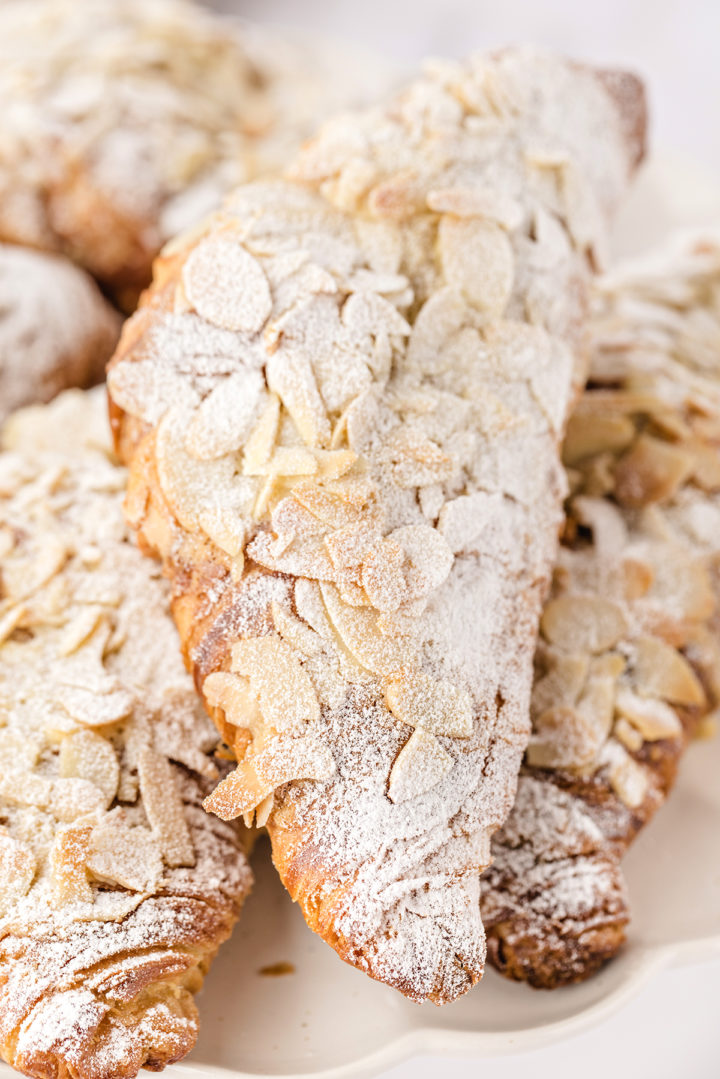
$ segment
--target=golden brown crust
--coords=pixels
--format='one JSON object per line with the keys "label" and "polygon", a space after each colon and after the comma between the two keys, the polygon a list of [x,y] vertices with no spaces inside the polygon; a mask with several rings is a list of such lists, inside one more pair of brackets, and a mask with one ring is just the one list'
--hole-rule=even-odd
{"label": "golden brown crust", "polygon": [[156,566],[139,554],[122,521],[121,505],[126,475],[109,457],[104,392],[64,394],[50,406],[15,413],[4,427],[0,471],[0,566],[4,591],[0,599],[0,757],[0,1054],[15,1067],[38,1079],[130,1079],[142,1067],[159,1070],[186,1054],[196,1042],[198,1021],[194,998],[220,944],[229,936],[251,883],[242,831],[203,812],[202,801],[229,766],[214,755],[218,737],[203,713],[177,651],[177,637],[168,614],[169,594]]}
{"label": "golden brown crust", "polygon": [[[117,444],[132,470],[125,512],[147,546],[161,555],[174,586],[174,613],[194,679],[238,758],[238,768],[205,803],[224,820],[245,812],[268,824],[277,868],[309,922],[347,961],[417,1000],[445,1002],[467,990],[483,971],[484,937],[478,914],[478,870],[488,862],[489,838],[508,812],[525,738],[532,646],[556,540],[561,487],[556,454],[569,399],[583,378],[583,320],[588,268],[632,167],[612,99],[592,73],[528,50],[438,68],[379,111],[338,121],[300,155],[284,181],[239,188],[216,218],[166,250],[143,308],[125,332],[109,376]],[[487,137],[497,140],[497,176],[488,164]],[[577,113],[566,118],[567,89],[581,100]],[[604,149],[587,136],[589,122],[603,132]],[[480,644],[465,633],[466,618],[477,622]]]}
{"label": "golden brown crust", "polygon": [[[483,914],[489,933],[489,957],[507,976],[546,988],[584,980],[621,949],[630,915],[621,869],[622,854],[670,794],[684,752],[702,717],[718,700],[717,526],[720,489],[720,369],[718,358],[720,247],[714,236],[679,243],[666,258],[633,267],[600,285],[594,328],[593,388],[587,391],[570,425],[565,450],[572,488],[562,554],[539,652],[533,734],[514,812],[494,841],[494,864],[484,879]],[[612,712],[603,720],[589,694],[569,688],[583,665],[582,650],[594,627],[600,646],[590,649],[615,665]],[[560,611],[558,597],[575,597],[583,617],[564,640],[562,620],[573,613],[569,603]],[[616,634],[608,620],[623,610]],[[600,739],[585,747],[593,724]],[[569,815],[555,812],[562,803]]]}

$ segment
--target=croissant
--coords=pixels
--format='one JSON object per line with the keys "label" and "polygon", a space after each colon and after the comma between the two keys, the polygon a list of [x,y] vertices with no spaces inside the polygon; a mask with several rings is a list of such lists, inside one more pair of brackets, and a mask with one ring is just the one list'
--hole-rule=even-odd
{"label": "croissant", "polygon": [[134,1077],[142,1066],[158,1069],[186,1054],[197,1038],[197,1013],[193,999],[218,947],[229,934],[251,882],[241,831],[206,814],[200,804],[224,767],[213,755],[218,739],[183,668],[168,610],[168,591],[155,566],[138,552],[123,523],[121,504],[125,472],[108,458],[104,390],[86,396],[76,390],[47,405],[15,414],[4,427],[0,469],[0,779],[0,1055],[17,1069],[38,1079],[96,1079]]}
{"label": "croissant", "polygon": [[239,187],[216,217],[166,248],[143,306],[126,327],[108,376],[117,445],[131,471],[125,512],[145,545],[161,555],[174,586],[174,614],[197,685],[240,764],[204,804],[225,820],[244,814],[269,828],[276,868],[309,924],[347,961],[416,1000],[451,1001],[481,977],[485,952],[477,872],[490,861],[489,840],[511,807],[525,742],[534,642],[561,519],[563,488],[558,446],[572,395],[583,379],[582,325],[590,261],[599,258],[605,224],[642,152],[642,92],[634,77],[600,73],[525,49],[437,66],[384,106],[330,123],[296,160],[284,180]]}
{"label": "croissant", "polygon": [[120,317],[104,299],[90,277],[63,258],[0,243],[0,420],[21,406],[40,401],[48,401],[63,389],[94,384],[104,378],[104,369],[119,337]]}
{"label": "croissant", "polygon": [[563,452],[572,492],[552,595],[542,617],[532,702],[533,728],[515,808],[493,843],[493,865],[483,878],[482,913],[488,931],[490,960],[502,973],[544,988],[582,980],[619,951],[631,912],[619,861],[627,847],[667,797],[684,749],[706,713],[720,703],[720,640],[718,619],[720,536],[720,238],[708,233],[606,277],[599,285],[593,323],[592,389],[586,392],[570,422]]}

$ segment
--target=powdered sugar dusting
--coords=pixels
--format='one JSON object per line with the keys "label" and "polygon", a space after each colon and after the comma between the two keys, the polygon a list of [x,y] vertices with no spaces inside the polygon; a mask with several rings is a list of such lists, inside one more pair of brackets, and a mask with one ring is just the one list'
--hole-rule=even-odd
{"label": "powdered sugar dusting", "polygon": [[0,557],[4,586],[0,612],[16,611],[0,646],[0,857],[4,869],[0,883],[0,1046],[6,1060],[33,1075],[47,1058],[80,1074],[135,1075],[143,1063],[165,1064],[185,1054],[194,1044],[198,1023],[192,999],[203,970],[231,929],[251,880],[238,830],[204,814],[199,803],[225,766],[212,756],[218,738],[202,711],[180,657],[168,609],[169,593],[155,566],[141,555],[126,532],[120,509],[126,473],[109,459],[103,393],[62,395],[52,406],[16,413],[5,426],[0,464]]}
{"label": "powdered sugar dusting", "polygon": [[[416,999],[451,1000],[478,979],[485,959],[476,874],[489,860],[489,837],[508,813],[527,728],[532,654],[540,603],[554,555],[562,490],[557,447],[574,387],[584,377],[580,327],[590,251],[601,243],[604,217],[626,184],[630,153],[613,102],[595,73],[522,49],[491,60],[437,66],[385,107],[335,121],[299,155],[286,180],[238,188],[216,219],[169,251],[154,293],[116,357],[108,382],[113,400],[125,413],[124,445],[156,423],[150,468],[140,453],[130,466],[148,512],[137,521],[147,541],[161,553],[182,594],[181,633],[201,684],[207,679],[240,765],[206,803],[223,816],[251,812],[275,792],[268,823],[276,864],[309,921],[345,958]],[[166,439],[172,415],[178,432],[192,425],[222,376],[206,377],[172,334],[179,319],[226,325],[235,257],[223,257],[231,241],[269,283],[271,307],[262,295],[235,340],[242,367],[263,363],[269,398],[241,448],[206,463]],[[307,714],[287,732],[232,632],[248,624],[244,644],[267,658],[266,637],[278,635],[293,651]],[[173,416],[169,395],[159,416],[159,380],[149,375],[144,392],[136,371],[143,363],[172,374],[201,399]],[[528,164],[539,134],[568,160],[574,185],[558,184],[557,164]],[[242,559],[217,538],[217,516],[225,527],[241,516],[245,537]],[[259,617],[256,576],[289,584]],[[212,523],[200,519],[200,491],[217,499]],[[280,679],[277,692],[292,715],[295,692]],[[218,262],[202,277],[204,245],[218,252]],[[465,519],[444,538],[459,500]],[[470,210],[469,217],[430,208],[432,204]],[[544,213],[556,222],[555,232],[536,225]],[[424,708],[406,688],[421,686]],[[459,695],[448,709],[448,685]]]}

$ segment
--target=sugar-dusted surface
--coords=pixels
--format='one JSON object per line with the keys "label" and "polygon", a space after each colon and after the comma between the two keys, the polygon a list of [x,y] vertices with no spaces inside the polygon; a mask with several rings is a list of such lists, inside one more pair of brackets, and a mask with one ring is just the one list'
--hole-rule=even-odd
{"label": "sugar-dusted surface", "polygon": [[[477,870],[488,863],[490,837],[509,809],[527,727],[532,645],[558,529],[562,482],[556,451],[570,401],[583,376],[582,325],[589,257],[599,260],[606,223],[642,150],[642,94],[632,77],[612,79],[526,50],[461,65],[437,65],[386,107],[332,123],[298,156],[285,181],[239,188],[207,227],[167,251],[146,304],[128,326],[109,378],[121,451],[131,460],[129,518],[165,559],[176,586],[175,612],[189,659],[240,765],[207,803],[223,816],[256,811],[268,822],[277,866],[308,920],[347,960],[417,999],[449,1000],[466,990],[481,973],[484,948],[477,907]],[[220,409],[224,382],[262,366],[266,383],[234,433]],[[268,672],[282,662],[278,702],[268,690]],[[206,436],[215,407],[221,412],[216,450]],[[300,698],[309,702],[303,723],[292,705]]]}
{"label": "sugar-dusted surface", "polygon": [[[707,232],[678,240],[666,251],[616,270],[599,284],[593,323],[592,389],[587,391],[570,423],[565,448],[571,491],[565,535],[551,599],[545,608],[533,700],[533,731],[514,811],[494,842],[494,865],[484,880],[483,914],[491,929],[491,957],[504,973],[546,986],[585,978],[622,945],[629,914],[618,863],[628,844],[667,796],[679,759],[701,715],[718,706],[720,649],[717,608],[718,523],[720,519],[720,254],[717,233]],[[558,815],[559,801],[568,807],[567,815]]]}
{"label": "sugar-dusted surface", "polygon": [[120,318],[103,298],[90,278],[63,258],[0,244],[0,420],[22,405],[49,400],[63,389],[94,384],[103,378],[105,365],[111,354],[120,332]]}
{"label": "sugar-dusted surface", "polygon": [[168,591],[157,568],[139,553],[122,520],[121,505],[126,476],[107,449],[104,391],[68,393],[51,405],[18,412],[5,424],[0,462],[0,561],[3,585],[0,625],[0,1050],[15,1066],[34,1076],[66,1071],[80,1079],[111,1074],[132,1077],[144,1063],[160,1066],[185,1054],[197,1036],[197,1015],[192,998],[219,944],[227,937],[252,880],[238,830],[206,815],[199,804],[219,774],[212,752],[218,741],[184,671],[168,609]]}

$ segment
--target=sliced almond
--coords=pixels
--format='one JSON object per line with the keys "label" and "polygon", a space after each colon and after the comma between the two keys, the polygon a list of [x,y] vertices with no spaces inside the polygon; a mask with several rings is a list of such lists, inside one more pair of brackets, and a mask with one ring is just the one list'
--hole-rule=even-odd
{"label": "sliced almond", "polygon": [[137,764],[140,790],[146,815],[152,830],[157,839],[164,862],[170,867],[195,865],[195,852],[174,770],[168,759],[149,747],[143,747],[138,756]]}
{"label": "sliced almond", "polygon": [[262,410],[266,397],[264,380],[260,372],[253,369],[237,371],[219,382],[197,408],[187,432],[186,445],[190,454],[201,460],[211,460],[239,450],[250,434]]}
{"label": "sliced almond", "polygon": [[618,693],[615,703],[616,712],[635,727],[645,741],[653,741],[661,739],[681,737],[683,728],[676,713],[664,700],[648,697],[642,697],[627,688],[621,688]]}
{"label": "sliced almond", "polygon": [[362,582],[364,590],[373,607],[385,613],[397,611],[401,604],[410,597],[404,571],[406,557],[403,548],[391,540],[381,540],[365,556],[362,567]]}
{"label": "sliced almond", "polygon": [[272,301],[269,285],[260,263],[232,236],[219,234],[204,239],[192,250],[183,265],[182,278],[185,293],[189,301],[201,317],[214,325],[227,330],[250,334],[260,331],[271,313]]}
{"label": "sliced almond", "polygon": [[571,415],[567,428],[563,448],[563,460],[568,467],[575,465],[589,457],[593,457],[602,452],[616,453],[626,449],[631,443],[636,433],[635,425],[630,417],[610,412],[586,411],[581,406],[576,414]]}
{"label": "sliced almond", "polygon": [[632,677],[636,688],[642,696],[660,698],[673,704],[693,706],[703,706],[706,701],[705,694],[700,682],[685,658],[675,649],[657,638],[645,636],[635,641],[634,660],[632,667]]}
{"label": "sliced almond", "polygon": [[432,734],[423,729],[416,729],[395,760],[389,777],[388,796],[391,801],[397,804],[422,796],[438,784],[449,773],[453,766],[453,760]]}
{"label": "sliced almond", "polygon": [[278,397],[272,393],[260,416],[248,437],[244,448],[243,465],[243,475],[260,475],[262,468],[266,465],[272,454],[277,437],[280,413],[280,403]]}
{"label": "sliced almond", "polygon": [[36,868],[36,860],[31,848],[6,834],[0,832],[0,914],[6,914],[27,895],[35,876]]}
{"label": "sliced almond", "polygon": [[376,614],[372,609],[350,606],[344,603],[333,585],[322,581],[321,588],[323,598],[330,620],[342,642],[348,650],[364,668],[381,677],[389,677],[411,661],[414,651],[408,638],[395,639],[384,636],[377,627]]}
{"label": "sliced almond", "polygon": [[324,649],[322,638],[304,622],[294,616],[276,601],[272,601],[271,608],[275,628],[281,637],[293,648],[308,656],[319,655]]}
{"label": "sliced almond", "polygon": [[252,689],[259,700],[261,712],[266,723],[279,732],[318,721],[320,714],[318,700],[311,682],[292,648],[277,636],[242,639],[232,647],[232,668],[234,672],[250,678]]}
{"label": "sliced almond", "polygon": [[249,679],[227,672],[214,672],[207,676],[203,683],[202,691],[209,708],[222,708],[228,722],[236,727],[245,728],[254,733],[260,730],[263,723],[263,719],[256,696],[251,688]]}
{"label": "sliced almond", "polygon": [[563,595],[551,600],[546,604],[541,621],[542,632],[548,641],[570,652],[583,651],[598,653],[614,647],[627,631],[627,623],[622,610],[614,603],[600,596]]}
{"label": "sliced almond", "polygon": [[692,474],[695,462],[693,456],[681,447],[643,433],[628,453],[619,461],[615,471],[615,495],[622,504],[633,507],[641,507],[653,503],[666,501],[673,497],[682,483]]}
{"label": "sliced almond", "polygon": [[385,685],[385,695],[388,708],[400,720],[415,728],[422,728],[433,734],[457,738],[467,738],[472,734],[473,724],[472,702],[468,693],[447,681],[435,679],[419,671],[410,669],[401,672]]}
{"label": "sliced almond", "polygon": [[53,900],[56,905],[61,906],[78,903],[91,903],[93,899],[93,892],[89,882],[86,867],[90,852],[90,839],[93,829],[93,824],[79,822],[61,828],[57,831],[50,855],[50,872]]}
{"label": "sliced almond", "polygon": [[494,222],[482,220],[469,220],[445,215],[441,220],[438,236],[439,251],[446,284],[463,292],[471,304],[495,319],[501,319],[511,295],[514,277],[514,258],[512,246],[505,231]]}
{"label": "sliced almond", "polygon": [[91,831],[87,867],[96,879],[138,892],[153,892],[157,887],[162,874],[162,857],[157,839],[147,827],[127,825],[121,813],[115,810],[103,818]]}
{"label": "sliced almond", "polygon": [[401,488],[410,488],[451,481],[456,471],[456,464],[452,457],[443,452],[438,445],[418,430],[404,426],[392,432],[385,442],[384,450],[392,480]]}
{"label": "sliced almond", "polygon": [[301,437],[308,447],[322,447],[329,444],[331,433],[330,424],[319,393],[310,361],[302,352],[289,346],[280,346],[267,361],[266,374],[269,388],[276,393],[291,416]]}
{"label": "sliced almond", "polygon": [[425,596],[444,582],[448,576],[453,565],[454,557],[444,537],[437,529],[425,524],[404,526],[393,530],[388,537],[388,541],[398,545],[404,552],[406,561],[404,569],[409,599],[417,599]]}

